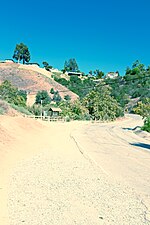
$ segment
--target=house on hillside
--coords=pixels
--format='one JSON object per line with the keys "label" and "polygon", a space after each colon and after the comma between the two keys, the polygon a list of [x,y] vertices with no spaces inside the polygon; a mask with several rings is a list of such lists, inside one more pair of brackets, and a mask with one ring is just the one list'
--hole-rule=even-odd
{"label": "house on hillside", "polygon": [[80,72],[70,72],[72,71],[64,73],[69,76],[74,76],[72,75],[77,76],[82,76],[82,73]]}
{"label": "house on hillside", "polygon": [[114,79],[118,77],[119,76],[119,72],[109,72],[108,74],[107,72],[106,79],[108,78],[113,79]]}
{"label": "house on hillside", "polygon": [[26,65],[38,67],[39,67],[41,66],[37,63],[26,63]]}
{"label": "house on hillside", "polygon": [[50,107],[47,114],[52,117],[57,117],[61,115],[59,114],[63,111],[59,108],[55,107]]}

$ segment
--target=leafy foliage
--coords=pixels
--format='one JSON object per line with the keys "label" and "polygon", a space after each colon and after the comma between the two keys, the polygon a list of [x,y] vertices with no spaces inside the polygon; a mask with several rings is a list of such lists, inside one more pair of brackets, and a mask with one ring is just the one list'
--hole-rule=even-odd
{"label": "leafy foliage", "polygon": [[59,104],[59,106],[62,110],[62,116],[64,116],[70,119],[77,120],[85,120],[90,119],[90,114],[89,116],[88,111],[82,104],[79,100],[76,100],[76,101],[72,103],[73,102],[69,102],[63,101]]}
{"label": "leafy foliage", "polygon": [[144,127],[143,125],[142,130],[149,132],[150,132],[150,116],[149,116],[145,118],[144,123]]}
{"label": "leafy foliage", "polygon": [[27,107],[28,111],[32,114],[38,116],[42,115],[41,114],[41,106],[36,104],[35,104],[31,106],[29,106]]}
{"label": "leafy foliage", "polygon": [[48,71],[50,71],[52,68],[53,67],[49,65],[47,61],[46,63],[44,60],[43,64],[44,68]]}
{"label": "leafy foliage", "polygon": [[68,95],[65,95],[64,98],[66,101],[70,101],[71,99],[72,98]]}
{"label": "leafy foliage", "polygon": [[142,102],[138,102],[137,107],[134,108],[134,111],[135,113],[140,115],[144,118],[148,117],[149,115],[150,117],[150,98],[146,98],[142,101],[144,102],[140,101]]}
{"label": "leafy foliage", "polygon": [[27,108],[25,107],[13,104],[10,104],[12,108],[13,108],[19,112],[27,115],[31,115],[31,114]]}
{"label": "leafy foliage", "polygon": [[11,82],[6,80],[6,81],[3,82],[0,86],[0,98],[7,101],[9,103],[13,103],[13,104],[25,107],[26,106],[26,102],[24,97],[22,96],[20,91],[18,91],[18,89],[11,84]]}
{"label": "leafy foliage", "polygon": [[35,103],[38,104],[42,104],[42,106],[44,106],[50,103],[51,99],[50,96],[49,96],[47,91],[43,90],[42,91],[38,91],[37,96],[36,94],[36,99]]}
{"label": "leafy foliage", "polygon": [[134,108],[134,112],[140,115],[144,118],[144,127],[143,125],[142,130],[144,130],[148,132],[150,132],[150,98],[144,98],[146,99],[142,99],[144,100],[140,102],[139,101],[136,107]]}
{"label": "leafy foliage", "polygon": [[115,99],[111,96],[110,88],[105,86],[99,86],[96,90],[92,91],[83,99],[83,103],[84,105],[88,110],[93,119],[102,120],[113,120],[120,116],[123,116],[123,110],[119,105]]}
{"label": "leafy foliage", "polygon": [[55,93],[54,88],[51,88],[50,93],[53,94]]}
{"label": "leafy foliage", "polygon": [[30,53],[28,48],[25,44],[21,43],[19,44],[17,44],[15,49],[14,52],[13,58],[17,60],[18,62],[19,63],[22,59],[23,61],[23,65],[25,62],[29,62],[30,60]]}
{"label": "leafy foliage", "polygon": [[27,99],[27,92],[24,90],[19,90],[18,93],[18,95],[23,97],[26,103]]}
{"label": "leafy foliage", "polygon": [[78,65],[76,61],[76,59],[72,58],[74,59],[70,59],[67,61],[65,61],[64,66],[64,71],[70,71],[75,72],[79,70]]}
{"label": "leafy foliage", "polygon": [[104,72],[103,72],[98,69],[97,68],[94,72],[94,74],[96,78],[96,79],[100,79],[104,76]]}
{"label": "leafy foliage", "polygon": [[61,101],[62,99],[58,91],[57,90],[54,94],[53,99],[53,101],[57,103]]}
{"label": "leafy foliage", "polygon": [[73,74],[70,78],[70,80],[66,80],[65,78],[60,78],[54,77],[54,80],[61,84],[65,86],[70,90],[75,93],[81,98],[85,97],[87,93],[89,93],[90,90],[94,88],[95,84],[93,80],[89,78],[88,78],[81,80],[78,76],[74,75]]}

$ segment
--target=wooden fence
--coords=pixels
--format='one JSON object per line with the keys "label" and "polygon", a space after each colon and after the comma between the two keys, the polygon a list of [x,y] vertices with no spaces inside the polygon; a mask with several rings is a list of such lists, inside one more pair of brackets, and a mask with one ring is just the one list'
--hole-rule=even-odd
{"label": "wooden fence", "polygon": [[40,119],[44,121],[53,122],[66,122],[65,118],[60,117],[56,117],[44,116],[28,115],[25,115],[26,118]]}

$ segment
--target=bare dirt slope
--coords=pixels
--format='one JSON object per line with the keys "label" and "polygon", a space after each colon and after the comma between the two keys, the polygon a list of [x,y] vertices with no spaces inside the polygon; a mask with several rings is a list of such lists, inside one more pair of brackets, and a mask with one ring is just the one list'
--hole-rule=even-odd
{"label": "bare dirt slope", "polygon": [[[130,139],[133,138],[131,131],[126,131],[126,137],[124,142],[120,136],[120,126],[125,127],[135,123],[135,119],[130,119],[123,122],[116,122],[113,124],[90,124],[86,122],[60,123],[44,123],[20,117],[16,118],[1,116],[0,121],[1,138],[0,139],[0,204],[0,224],[7,225],[19,225],[23,224],[27,225],[31,224],[38,225],[60,224],[64,225],[69,224],[120,225],[137,224],[135,225],[149,224],[149,205],[142,198],[145,194],[141,193],[141,189],[136,189],[126,180],[121,179],[113,166],[116,164],[124,167],[119,167],[118,170],[125,170],[124,164],[126,164],[128,173],[132,178],[133,170],[138,172],[134,172],[135,180],[135,184],[140,169],[146,179],[145,173],[149,170],[149,154],[141,150],[134,146],[129,146]],[[130,167],[130,161],[126,155],[130,153],[130,160],[135,157],[134,152],[139,152],[136,156],[136,160],[133,160],[132,171]],[[121,148],[122,152],[121,165],[118,157]],[[147,199],[149,195],[148,189],[150,184],[144,183],[147,187]],[[141,141],[148,144],[148,139],[142,139]],[[111,160],[107,163],[108,155],[112,156]],[[96,152],[98,160],[94,157]],[[140,163],[135,164],[138,160]]]}
{"label": "bare dirt slope", "polygon": [[13,85],[14,85],[20,89],[29,91],[31,95],[35,95],[38,91],[45,90],[49,92],[51,88],[54,88],[54,90],[58,90],[60,93],[61,97],[63,97],[66,95],[70,95],[72,100],[74,100],[78,98],[78,96],[74,93],[70,91],[65,87],[55,81],[51,78],[51,73],[48,77],[48,72],[41,68],[35,68],[30,66],[17,64],[18,63],[0,63],[0,83],[5,80],[7,80],[11,81]]}

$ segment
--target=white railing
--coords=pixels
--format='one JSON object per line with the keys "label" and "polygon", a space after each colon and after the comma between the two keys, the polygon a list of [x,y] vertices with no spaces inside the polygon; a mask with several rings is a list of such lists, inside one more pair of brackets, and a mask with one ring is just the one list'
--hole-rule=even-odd
{"label": "white railing", "polygon": [[28,115],[25,115],[26,118],[40,119],[44,121],[53,122],[65,122],[66,121],[65,118],[60,117],[56,117],[44,116]]}

